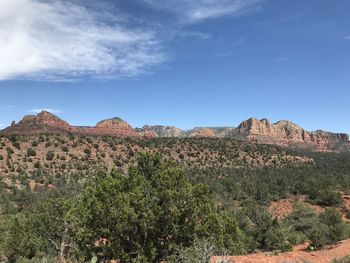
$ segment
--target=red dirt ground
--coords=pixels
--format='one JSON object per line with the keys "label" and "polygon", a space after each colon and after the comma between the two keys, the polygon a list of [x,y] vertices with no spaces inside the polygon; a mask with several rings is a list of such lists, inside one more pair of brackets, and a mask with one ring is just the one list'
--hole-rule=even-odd
{"label": "red dirt ground", "polygon": [[[277,255],[271,253],[263,252],[244,256],[224,257],[214,257],[211,259],[211,263],[307,263],[330,263],[334,258],[338,259],[350,255],[350,239],[339,242],[337,245],[332,246],[320,251],[312,252],[308,252],[308,244],[299,245],[295,246],[292,252],[281,253]],[[280,219],[284,218],[293,212],[294,205],[297,203],[306,203],[307,196],[300,196],[287,199],[283,199],[272,203],[269,210],[272,215]],[[343,205],[340,211],[342,213],[342,217],[345,222],[350,222],[350,220],[345,217],[346,212],[350,210],[350,195],[342,194],[343,201]],[[307,204],[311,207],[318,213],[322,212],[325,209],[316,205]]]}
{"label": "red dirt ground", "polygon": [[[282,219],[286,217],[292,213],[294,208],[294,205],[298,203],[302,203],[306,204],[312,208],[317,212],[315,213],[320,213],[324,211],[324,208],[320,206],[316,205],[312,205],[306,202],[306,201],[308,197],[304,195],[301,195],[301,196],[284,199],[278,201],[272,202],[269,208],[269,211],[273,216],[279,218],[277,219]],[[342,194],[343,202],[343,206],[339,209],[342,215],[342,219],[346,222],[350,222],[350,220],[346,218],[346,214],[350,209],[350,195],[348,195]]]}
{"label": "red dirt ground", "polygon": [[[321,207],[316,205],[312,205],[306,202],[308,196],[302,195],[297,197],[297,196],[290,198],[286,199],[282,199],[278,201],[272,202],[269,208],[269,212],[275,217],[279,219],[285,218],[286,217],[292,213],[294,208],[294,205],[298,203],[304,203],[311,207],[312,208],[318,213],[322,212],[324,209]],[[344,201],[344,205],[346,200],[343,196]]]}
{"label": "red dirt ground", "polygon": [[214,257],[211,259],[211,263],[223,263],[221,262],[230,263],[303,263],[307,262],[314,263],[330,263],[334,259],[338,259],[350,255],[350,239],[342,241],[335,245],[323,250],[314,252],[308,252],[307,248],[307,244],[295,246],[292,252],[281,253],[277,255],[274,255],[270,253],[260,253],[243,256],[225,257]]}

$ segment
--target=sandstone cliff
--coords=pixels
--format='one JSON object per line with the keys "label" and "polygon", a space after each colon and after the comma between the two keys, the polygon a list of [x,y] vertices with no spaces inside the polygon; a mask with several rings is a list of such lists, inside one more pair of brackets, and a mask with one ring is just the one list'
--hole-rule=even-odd
{"label": "sandstone cliff", "polygon": [[241,123],[237,129],[233,131],[232,136],[238,138],[245,140],[254,141],[261,143],[276,144],[283,146],[304,146],[309,148],[313,148],[317,150],[333,150],[344,144],[349,144],[349,135],[342,133],[335,133],[320,131],[309,132],[297,125],[289,121],[284,120],[276,123],[271,123],[266,119],[259,120],[254,118],[252,118]]}

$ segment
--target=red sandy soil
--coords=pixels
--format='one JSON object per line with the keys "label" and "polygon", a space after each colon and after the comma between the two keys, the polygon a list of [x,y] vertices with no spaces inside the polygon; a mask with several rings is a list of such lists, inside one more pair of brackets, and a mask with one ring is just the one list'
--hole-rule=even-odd
{"label": "red sandy soil", "polygon": [[350,255],[350,239],[348,240],[344,240],[333,246],[331,246],[326,249],[314,252],[309,252],[307,249],[308,245],[306,244],[295,246],[292,252],[281,253],[277,255],[273,255],[272,253],[260,253],[243,256],[225,257],[214,257],[211,259],[211,263],[223,263],[221,262],[230,263],[302,263],[306,262],[311,263],[330,263],[332,260],[341,258]]}
{"label": "red sandy soil", "polygon": [[[321,251],[311,252],[308,249],[308,244],[304,244],[295,246],[292,252],[281,253],[275,256],[273,253],[263,252],[244,256],[226,257],[213,257],[210,263],[307,263],[330,263],[334,258],[338,259],[350,255],[350,239],[339,242],[337,245],[331,246]],[[318,213],[324,211],[324,208],[306,203],[307,196],[298,196],[273,202],[269,208],[271,214],[279,219],[283,219],[292,213],[296,203],[305,203],[311,207]],[[342,213],[342,217],[345,222],[350,222],[350,220],[345,217],[346,212],[350,210],[350,195],[342,194],[343,201],[343,205],[340,211]]]}
{"label": "red sandy soil", "polygon": [[[278,201],[272,202],[269,208],[269,211],[273,216],[279,218],[277,219],[282,219],[286,217],[292,213],[294,209],[294,205],[298,203],[304,203],[308,205],[312,208],[318,213],[322,212],[324,210],[321,206],[313,205],[306,203],[307,197],[306,195],[302,195],[297,197],[297,196],[290,198],[286,199],[282,199]],[[345,205],[346,201],[346,200],[343,195],[344,203]],[[349,207],[350,209],[350,204],[349,202]],[[350,202],[350,199],[348,201]]]}
{"label": "red sandy soil", "polygon": [[[308,196],[302,195],[301,196],[284,199],[278,201],[272,202],[269,208],[269,211],[273,216],[279,218],[277,219],[282,219],[286,217],[292,213],[294,208],[294,205],[298,203],[302,203],[306,204],[312,208],[317,212],[315,213],[320,213],[324,211],[324,208],[320,206],[316,205],[312,205],[306,202]],[[346,218],[346,215],[349,210],[350,212],[350,195],[342,194],[343,204],[341,208],[339,209],[341,214],[342,214],[342,218],[344,222],[350,222],[350,220]]]}

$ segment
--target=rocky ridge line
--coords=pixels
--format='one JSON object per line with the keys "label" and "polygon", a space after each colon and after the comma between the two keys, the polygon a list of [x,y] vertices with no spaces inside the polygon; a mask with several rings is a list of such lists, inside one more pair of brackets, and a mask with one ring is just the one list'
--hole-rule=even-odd
{"label": "rocky ridge line", "polygon": [[192,138],[233,138],[256,143],[273,144],[289,147],[289,146],[305,148],[322,151],[341,150],[350,150],[349,135],[344,133],[335,133],[319,130],[310,132],[291,122],[286,120],[280,121],[276,123],[272,123],[266,118],[259,120],[255,118],[251,118],[241,123],[237,128],[229,127],[200,127],[185,131],[173,126],[149,126],[147,125],[142,128],[134,128],[122,119],[118,118],[107,119],[97,123],[95,127],[85,127],[73,126],[51,113],[43,111],[37,115],[30,115],[26,116],[18,123],[13,122],[10,126],[1,131],[2,134],[33,135],[47,133],[58,133],[82,135],[101,136],[131,137],[136,138],[160,138],[169,137],[182,138],[187,137]]}

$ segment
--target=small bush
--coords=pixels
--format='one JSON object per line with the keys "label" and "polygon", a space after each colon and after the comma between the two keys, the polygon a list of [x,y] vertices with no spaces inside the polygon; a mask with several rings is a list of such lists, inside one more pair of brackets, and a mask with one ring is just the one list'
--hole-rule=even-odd
{"label": "small bush", "polygon": [[69,150],[67,146],[62,146],[61,149],[63,152],[69,152]]}
{"label": "small bush", "polygon": [[54,154],[53,152],[49,151],[46,156],[46,160],[51,161],[53,160],[55,155]]}
{"label": "small bush", "polygon": [[319,215],[318,220],[314,225],[309,234],[310,244],[310,249],[315,250],[323,248],[324,246],[334,244],[343,239],[346,238],[346,231],[345,224],[341,221],[341,216],[337,210],[333,209],[326,209],[323,213]]}
{"label": "small bush", "polygon": [[16,141],[12,143],[13,147],[17,148],[19,151],[21,148],[20,143],[17,141]]}
{"label": "small bush", "polygon": [[36,151],[34,149],[30,148],[27,150],[27,156],[30,157],[36,156]]}
{"label": "small bush", "polygon": [[12,148],[8,147],[7,146],[6,151],[9,157],[10,156],[14,153],[14,152]]}
{"label": "small bush", "polygon": [[40,162],[36,162],[34,165],[34,168],[39,169],[41,166]]}

